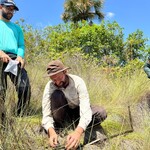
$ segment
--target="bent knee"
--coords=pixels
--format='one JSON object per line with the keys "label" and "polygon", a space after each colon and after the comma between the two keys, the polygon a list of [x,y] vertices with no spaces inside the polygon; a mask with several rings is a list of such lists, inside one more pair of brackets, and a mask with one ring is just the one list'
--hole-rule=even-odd
{"label": "bent knee", "polygon": [[90,107],[92,108],[92,114],[95,119],[100,122],[104,121],[107,117],[107,113],[105,109],[101,106],[94,106]]}

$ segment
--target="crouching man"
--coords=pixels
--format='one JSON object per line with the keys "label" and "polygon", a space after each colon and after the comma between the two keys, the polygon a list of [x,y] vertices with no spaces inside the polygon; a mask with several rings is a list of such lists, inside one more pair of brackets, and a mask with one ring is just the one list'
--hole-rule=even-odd
{"label": "crouching man", "polygon": [[97,106],[91,106],[90,103],[89,96],[85,83],[82,78],[76,75],[68,74],[67,71],[70,67],[65,67],[63,63],[59,60],[54,60],[49,63],[47,67],[47,75],[50,79],[50,80],[46,85],[43,96],[42,105],[42,114],[43,112],[42,124],[48,134],[50,146],[54,148],[57,146],[58,142],[58,135],[56,131],[57,128],[64,128],[65,126],[65,122],[75,123],[76,125],[74,131],[67,136],[65,147],[67,150],[72,149],[76,149],[79,145],[82,134],[83,134],[87,127],[93,124],[99,124],[106,119],[107,115],[105,109],[101,107]]}

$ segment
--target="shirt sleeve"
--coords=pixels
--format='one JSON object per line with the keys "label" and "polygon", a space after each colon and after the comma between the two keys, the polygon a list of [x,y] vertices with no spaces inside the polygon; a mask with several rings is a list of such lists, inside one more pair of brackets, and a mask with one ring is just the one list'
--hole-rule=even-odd
{"label": "shirt sleeve", "polygon": [[50,94],[51,96],[50,91],[50,80],[45,87],[43,95],[42,104],[42,115],[43,113],[42,123],[43,127],[48,131],[49,128],[52,127],[54,128],[54,124],[53,126],[54,121],[51,114],[50,101]]}
{"label": "shirt sleeve", "polygon": [[19,33],[18,37],[19,35],[18,42],[18,48],[17,55],[22,57],[23,59],[25,54],[25,50],[24,37],[23,32],[21,28],[19,27],[18,31],[19,29]]}
{"label": "shirt sleeve", "polygon": [[78,126],[82,127],[84,130],[85,130],[91,121],[92,119],[92,109],[91,111],[89,96],[85,83],[81,78],[80,80],[80,84],[78,86],[79,98],[80,114],[80,118]]}

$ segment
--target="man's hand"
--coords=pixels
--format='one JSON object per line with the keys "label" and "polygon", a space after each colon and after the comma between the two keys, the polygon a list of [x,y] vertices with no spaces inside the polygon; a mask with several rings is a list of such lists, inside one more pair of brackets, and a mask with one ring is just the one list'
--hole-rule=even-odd
{"label": "man's hand", "polygon": [[49,128],[48,133],[49,139],[49,143],[51,147],[55,148],[57,146],[58,142],[58,136],[53,128]]}
{"label": "man's hand", "polygon": [[74,132],[68,135],[67,138],[67,142],[65,146],[66,150],[68,150],[72,149],[76,150],[79,145],[81,136],[83,132],[83,129],[81,127],[77,127]]}
{"label": "man's hand", "polygon": [[8,63],[6,62],[9,62],[10,59],[11,61],[11,59],[6,53],[1,50],[0,51],[0,61]]}
{"label": "man's hand", "polygon": [[25,62],[23,58],[19,56],[17,56],[16,60],[21,64],[21,68],[24,68],[25,64]]}

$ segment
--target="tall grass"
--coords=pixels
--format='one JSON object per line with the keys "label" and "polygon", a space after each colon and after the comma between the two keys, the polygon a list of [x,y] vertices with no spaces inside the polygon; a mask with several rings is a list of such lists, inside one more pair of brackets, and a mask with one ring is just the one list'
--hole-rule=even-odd
{"label": "tall grass", "polygon": [[[133,122],[134,133],[130,133],[125,136],[118,136],[107,141],[102,149],[110,150],[129,149],[134,149],[147,150],[150,146],[150,119],[149,110],[147,106],[146,100],[147,100],[146,94],[150,92],[149,80],[146,76],[142,69],[135,69],[135,71],[129,74],[120,72],[120,76],[118,70],[115,72],[109,69],[109,71],[102,67],[98,66],[91,60],[86,60],[79,57],[73,57],[69,58],[64,58],[64,63],[71,68],[68,72],[69,73],[77,74],[85,80],[90,96],[91,104],[95,105],[99,105],[105,107],[107,111],[108,115],[107,119],[102,123],[102,125],[108,136],[121,133],[131,128],[130,124],[128,110],[128,106],[130,106]],[[39,134],[38,130],[40,126],[41,122],[42,115],[41,110],[41,102],[44,88],[49,79],[44,77],[46,71],[46,67],[49,60],[39,60],[38,62],[26,65],[27,69],[30,79],[32,90],[31,101],[28,115],[20,118],[13,115],[13,109],[15,106],[17,98],[16,95],[15,90],[11,83],[9,83],[6,101],[7,116],[5,130],[0,130],[0,149],[5,150],[13,150],[11,149],[20,150],[27,150],[31,149],[32,150],[37,149],[41,150],[50,149],[48,146],[47,135]]]}

